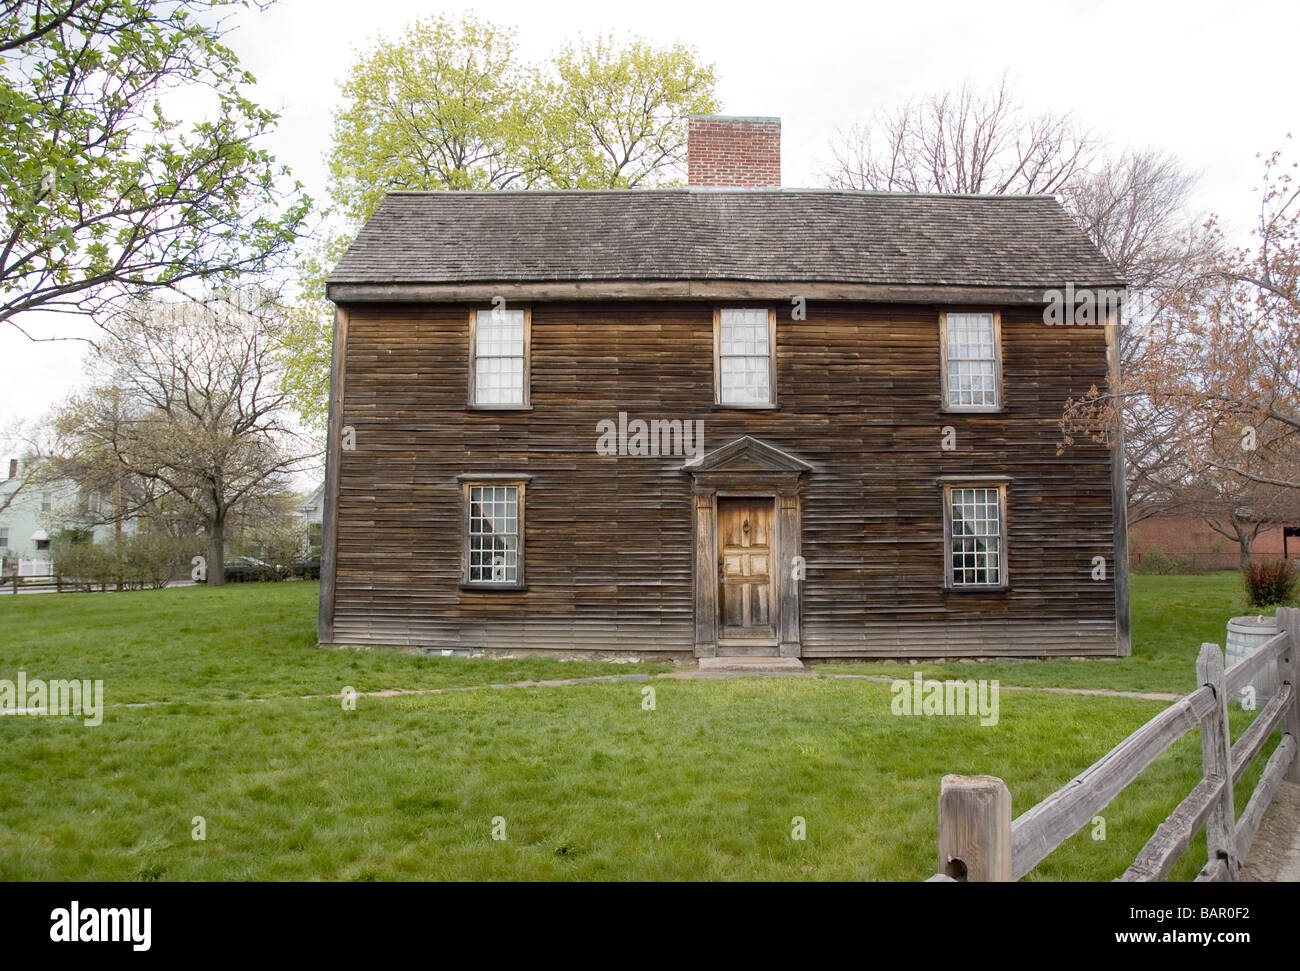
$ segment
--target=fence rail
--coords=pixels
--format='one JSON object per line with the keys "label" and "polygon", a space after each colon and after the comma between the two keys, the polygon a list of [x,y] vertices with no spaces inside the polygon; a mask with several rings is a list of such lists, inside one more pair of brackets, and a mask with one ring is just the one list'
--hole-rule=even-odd
{"label": "fence rail", "polygon": [[[1240,662],[1225,670],[1223,653],[1218,644],[1203,644],[1196,664],[1200,687],[1161,712],[1055,793],[1012,820],[1010,794],[1002,780],[987,776],[944,776],[939,801],[939,867],[933,880],[995,881],[1020,879],[1083,827],[1179,739],[1199,726],[1202,740],[1202,779],[1158,828],[1119,880],[1133,882],[1164,880],[1203,828],[1207,834],[1208,861],[1197,881],[1235,881],[1242,863],[1248,856],[1263,815],[1283,781],[1300,782],[1297,742],[1300,737],[1300,712],[1296,692],[1300,638],[1300,609],[1278,608],[1279,632]],[[1230,738],[1227,701],[1276,661],[1282,686],[1234,745]],[[1285,732],[1266,762],[1255,789],[1239,819],[1235,813],[1233,787],[1279,727]]]}
{"label": "fence rail", "polygon": [[16,594],[20,588],[26,589],[45,588],[53,588],[60,592],[70,583],[56,573],[21,574],[16,571],[11,574],[0,579],[0,592],[7,592],[11,591]]}

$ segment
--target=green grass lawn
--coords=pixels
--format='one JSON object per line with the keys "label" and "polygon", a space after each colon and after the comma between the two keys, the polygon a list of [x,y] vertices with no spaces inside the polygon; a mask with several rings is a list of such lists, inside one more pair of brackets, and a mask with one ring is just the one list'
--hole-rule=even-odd
{"label": "green grass lawn", "polygon": [[[531,658],[504,660],[447,658],[388,650],[327,650],[316,647],[317,582],[289,582],[270,584],[237,584],[216,588],[197,586],[156,591],[98,594],[40,594],[0,597],[0,678],[24,666],[32,677],[103,679],[109,703],[296,697],[340,693],[346,685],[360,692],[400,688],[430,688],[629,673],[629,665]],[[636,665],[636,672],[670,671],[671,665]]]}
{"label": "green grass lawn", "polygon": [[[519,879],[923,879],[935,870],[936,802],[943,773],[988,773],[1006,779],[1018,813],[1055,790],[1162,708],[1159,702],[1030,692],[1003,693],[997,726],[980,727],[974,718],[895,717],[888,685],[822,678],[616,683],[359,699],[355,711],[309,693],[502,683],[524,679],[657,672],[661,667],[542,660],[492,661],[320,649],[314,643],[315,585],[296,583],[134,593],[0,598],[0,676],[103,678],[108,708],[99,728],[70,717],[0,716],[0,879],[214,880]],[[1221,577],[1143,578],[1135,595],[1139,644],[1133,659],[1108,663],[1054,662],[1008,666],[1017,672],[1088,669],[1121,677],[1139,664],[1156,689],[1182,690],[1198,644],[1240,607]],[[1106,840],[1084,831],[1041,864],[1031,879],[1109,879],[1121,873],[1159,823],[1199,779],[1199,739],[1186,737],[1105,811]],[[1205,861],[1202,837],[1174,876],[1189,879]],[[196,815],[206,819],[206,841],[190,838]],[[794,816],[805,820],[807,839],[791,839]],[[989,677],[977,667],[960,667],[960,677]],[[654,710],[642,706],[647,685],[655,690]],[[146,708],[120,707],[141,700],[170,702]],[[1257,773],[1243,779],[1238,807]]]}
{"label": "green grass lawn", "polygon": [[[1259,612],[1247,605],[1241,575],[1233,571],[1194,576],[1134,575],[1131,592],[1132,657],[1120,659],[1096,659],[1016,660],[981,663],[936,662],[917,665],[926,677],[999,679],[1003,684],[1105,689],[1184,694],[1196,688],[1195,663],[1201,643],[1212,642],[1224,646],[1228,618]],[[899,676],[899,665],[877,662],[821,665],[822,672]],[[911,676],[915,668],[908,666],[905,676]]]}

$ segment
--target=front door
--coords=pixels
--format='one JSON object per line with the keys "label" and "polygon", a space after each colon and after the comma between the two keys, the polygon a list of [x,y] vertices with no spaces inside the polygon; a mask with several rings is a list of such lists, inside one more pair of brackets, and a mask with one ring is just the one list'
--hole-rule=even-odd
{"label": "front door", "polygon": [[776,637],[773,616],[774,602],[772,580],[774,529],[774,500],[770,498],[719,498],[717,502],[717,532],[719,556],[719,613],[722,638],[750,640],[771,640]]}

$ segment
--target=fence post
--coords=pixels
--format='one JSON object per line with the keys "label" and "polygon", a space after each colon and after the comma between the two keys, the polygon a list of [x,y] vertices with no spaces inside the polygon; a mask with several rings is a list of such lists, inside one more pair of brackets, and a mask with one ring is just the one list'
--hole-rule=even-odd
{"label": "fence post", "polygon": [[1009,790],[1001,779],[989,776],[945,775],[942,780],[938,808],[939,821],[938,872],[959,880],[974,882],[1008,882],[1012,880],[1011,801]]}
{"label": "fence post", "polygon": [[[1285,718],[1286,732],[1292,735],[1295,741],[1300,745],[1300,701],[1294,695],[1300,670],[1300,609],[1283,607],[1279,607],[1277,614],[1278,628],[1288,634],[1286,645],[1279,666],[1279,675],[1282,683],[1290,683],[1293,689],[1293,700]],[[1286,773],[1286,781],[1300,784],[1300,748]]]}
{"label": "fence post", "polygon": [[1224,674],[1224,657],[1218,644],[1203,643],[1197,661],[1198,684],[1211,686],[1215,695],[1215,706],[1201,724],[1203,778],[1224,780],[1223,791],[1211,811],[1206,824],[1208,860],[1211,865],[1218,859],[1224,860],[1228,880],[1236,881],[1240,862],[1237,856],[1235,831],[1236,821],[1234,805],[1230,748],[1231,744]]}

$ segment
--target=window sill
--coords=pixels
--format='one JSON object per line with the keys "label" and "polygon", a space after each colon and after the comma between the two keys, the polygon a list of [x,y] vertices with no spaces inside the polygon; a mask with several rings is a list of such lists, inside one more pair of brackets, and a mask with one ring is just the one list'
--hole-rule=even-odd
{"label": "window sill", "polygon": [[734,410],[749,411],[779,410],[779,406],[775,403],[757,404],[737,404],[713,403],[711,411],[732,411]]}
{"label": "window sill", "polygon": [[1006,406],[990,407],[963,407],[941,406],[940,411],[941,414],[976,415],[998,415],[1005,414],[1007,410]]}
{"label": "window sill", "polygon": [[458,588],[462,591],[473,592],[517,592],[529,590],[527,583],[461,583]]}
{"label": "window sill", "polygon": [[971,585],[967,586],[949,585],[945,587],[945,592],[964,595],[977,594],[1002,594],[1012,592],[1012,586],[1008,585]]}
{"label": "window sill", "polygon": [[532,404],[520,405],[515,404],[505,405],[489,405],[474,404],[466,406],[466,410],[470,412],[528,412],[534,410]]}

